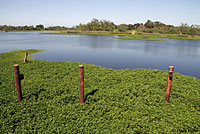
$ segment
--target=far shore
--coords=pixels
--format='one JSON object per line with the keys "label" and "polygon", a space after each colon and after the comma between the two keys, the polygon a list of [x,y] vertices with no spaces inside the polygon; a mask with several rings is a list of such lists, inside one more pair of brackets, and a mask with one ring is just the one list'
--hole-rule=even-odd
{"label": "far shore", "polygon": [[[200,36],[194,35],[189,35],[173,34],[167,34],[151,33],[137,33],[129,31],[130,32],[116,32],[100,31],[83,31],[73,30],[69,30],[67,31],[54,32],[48,33],[40,33],[43,34],[64,34],[68,35],[70,34],[87,35],[108,35],[123,36],[121,37],[115,37],[113,38],[118,39],[135,40],[141,40],[158,41],[166,41],[163,39],[156,39],[159,38],[166,38],[175,39],[192,40],[200,40]],[[149,38],[151,37],[156,37],[154,38]]]}
{"label": "far shore", "polygon": [[51,31],[56,32],[58,30],[29,30],[25,31],[0,31],[1,32],[28,32],[41,31]]}
{"label": "far shore", "polygon": [[[53,32],[41,33],[39,34],[63,34],[70,35],[68,34],[87,35],[105,35],[120,36],[118,37],[112,37],[116,39],[134,40],[140,40],[157,41],[165,41],[164,38],[174,39],[191,40],[200,40],[200,36],[196,35],[177,34],[166,34],[154,33],[150,33],[138,32],[138,33],[134,31],[120,32],[101,31],[85,31],[73,30],[59,31],[59,32],[52,30],[48,30]],[[30,32],[28,31],[7,31],[10,32]],[[39,31],[49,31],[47,30],[36,30]],[[6,31],[0,31],[1,32],[8,32]]]}

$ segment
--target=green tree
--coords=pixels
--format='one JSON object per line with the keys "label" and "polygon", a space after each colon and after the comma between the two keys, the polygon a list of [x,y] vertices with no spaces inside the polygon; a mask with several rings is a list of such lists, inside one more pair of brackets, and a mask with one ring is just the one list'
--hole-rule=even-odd
{"label": "green tree", "polygon": [[125,24],[121,24],[117,26],[118,31],[122,32],[126,32],[128,30],[128,26]]}
{"label": "green tree", "polygon": [[101,20],[100,22],[102,30],[107,31],[114,31],[115,28],[116,30],[116,26],[113,22],[105,20]]}
{"label": "green tree", "polygon": [[143,25],[147,28],[153,28],[154,27],[154,23],[150,20],[146,20],[148,21]]}
{"label": "green tree", "polygon": [[36,25],[35,29],[38,30],[44,30],[44,26],[41,24],[37,25]]}
{"label": "green tree", "polygon": [[33,31],[34,29],[33,25],[28,27],[29,31]]}

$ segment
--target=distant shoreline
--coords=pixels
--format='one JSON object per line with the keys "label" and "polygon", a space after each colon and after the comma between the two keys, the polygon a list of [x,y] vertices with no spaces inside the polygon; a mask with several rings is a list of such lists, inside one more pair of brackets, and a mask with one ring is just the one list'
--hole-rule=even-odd
{"label": "distant shoreline", "polygon": [[[192,40],[200,40],[200,36],[183,35],[177,34],[167,34],[151,33],[137,33],[131,34],[131,32],[116,32],[100,31],[85,31],[71,30],[67,30],[69,31],[64,31],[48,33],[40,33],[43,34],[67,34],[65,35],[73,34],[78,35],[76,34],[81,35],[108,35],[125,36],[123,37],[115,37],[113,38],[118,39],[135,40],[141,40],[158,41],[166,41],[163,39],[155,39],[158,38],[164,38],[175,39]],[[149,38],[151,37],[157,37],[155,38]]]}
{"label": "distant shoreline", "polygon": [[[178,39],[187,40],[200,40],[200,36],[196,35],[188,35],[182,34],[184,35],[178,34],[169,34],[151,33],[143,33],[145,32],[136,33],[132,32],[134,33],[132,35],[131,31],[125,32],[118,32],[100,31],[85,31],[73,30],[59,31],[59,32],[52,30],[35,30],[31,31],[0,31],[1,32],[30,32],[39,31],[37,32],[47,31],[47,33],[39,33],[42,34],[63,34],[70,35],[68,34],[81,35],[108,35],[123,36],[121,37],[112,37],[116,39],[134,40],[140,40],[157,41],[166,41],[163,39],[156,39],[159,38]],[[53,32],[50,32],[51,31]]]}
{"label": "distant shoreline", "polygon": [[56,32],[58,30],[35,30],[25,31],[21,31],[17,30],[19,31],[0,31],[1,32],[30,32],[39,31],[37,32],[44,31],[55,31]]}

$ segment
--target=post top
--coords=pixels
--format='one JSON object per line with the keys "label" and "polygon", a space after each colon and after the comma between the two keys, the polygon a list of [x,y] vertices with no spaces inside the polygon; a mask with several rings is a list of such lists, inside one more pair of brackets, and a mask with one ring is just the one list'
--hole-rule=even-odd
{"label": "post top", "polygon": [[83,65],[79,65],[79,67],[85,67]]}
{"label": "post top", "polygon": [[174,69],[174,66],[169,66],[170,71],[171,70]]}
{"label": "post top", "polygon": [[169,66],[169,71],[173,72],[174,70],[174,66]]}
{"label": "post top", "polygon": [[14,66],[19,66],[19,64],[14,64]]}

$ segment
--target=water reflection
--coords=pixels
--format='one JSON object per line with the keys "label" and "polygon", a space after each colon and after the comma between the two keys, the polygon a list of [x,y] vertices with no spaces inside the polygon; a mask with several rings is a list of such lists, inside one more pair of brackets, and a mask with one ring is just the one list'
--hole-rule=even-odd
{"label": "water reflection", "polygon": [[[184,74],[194,76],[200,78],[200,70],[199,72],[200,64],[200,41],[190,40],[186,40],[168,39],[167,38],[165,42],[153,41],[127,40],[113,39],[112,36],[103,36],[81,35],[61,35],[39,34],[39,32],[8,32],[6,33],[0,33],[0,52],[4,52],[12,50],[21,49],[45,49],[45,51],[40,53],[34,54],[36,57],[36,59],[50,60],[65,61],[72,61],[89,63],[111,68],[119,69],[132,68],[147,68],[167,70],[169,65],[175,65],[175,71]],[[188,70],[189,66],[192,69]]]}

